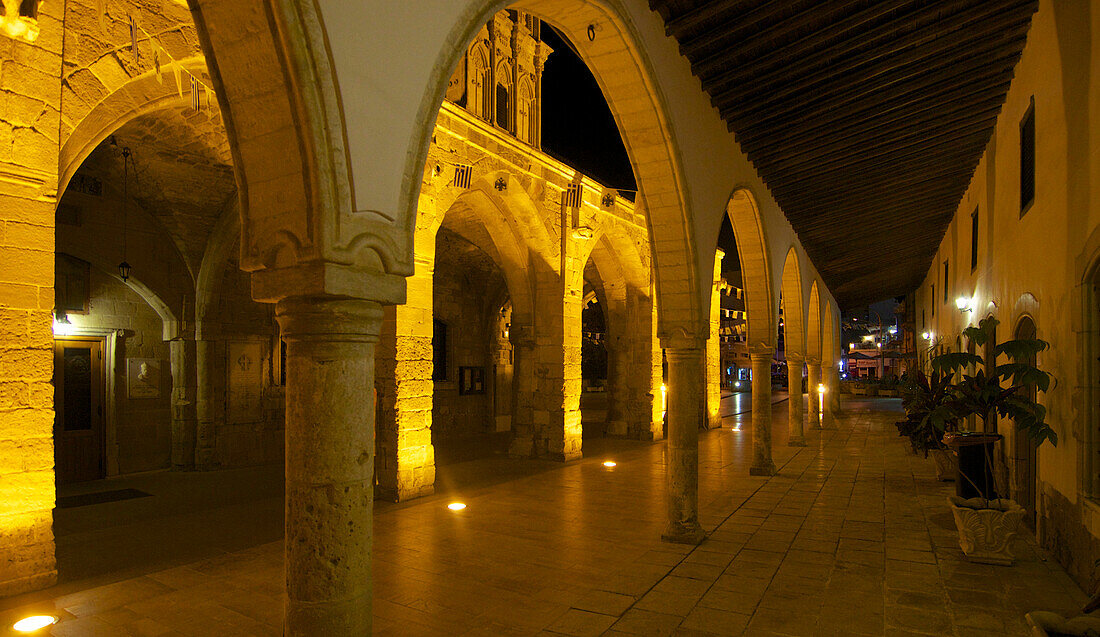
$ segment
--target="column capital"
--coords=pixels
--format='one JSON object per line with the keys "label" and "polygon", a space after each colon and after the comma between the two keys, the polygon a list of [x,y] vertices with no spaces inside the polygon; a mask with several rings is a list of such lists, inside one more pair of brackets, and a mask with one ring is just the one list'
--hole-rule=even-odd
{"label": "column capital", "polygon": [[707,339],[709,338],[692,334],[684,334],[670,335],[659,335],[660,346],[667,351],[676,350],[705,350]]}
{"label": "column capital", "polygon": [[689,362],[702,356],[705,352],[705,343],[696,347],[675,347],[665,348],[664,352],[666,357],[669,362]]}
{"label": "column capital", "polygon": [[756,344],[750,344],[748,348],[750,356],[762,354],[770,356],[774,354],[775,350],[774,346],[761,343]]}
{"label": "column capital", "polygon": [[336,299],[325,297],[294,296],[282,299],[277,303],[275,314],[280,326],[283,338],[294,341],[333,340],[363,342],[377,342],[380,334],[383,312],[381,303],[360,299]]}
{"label": "column capital", "polygon": [[814,357],[806,357],[804,362],[808,365],[813,365],[817,366],[821,365],[821,359]]}
{"label": "column capital", "polygon": [[786,360],[788,364],[794,364],[801,365],[805,363],[805,357],[799,354],[786,354]]}
{"label": "column capital", "polygon": [[281,268],[262,269],[252,272],[251,278],[253,299],[260,302],[277,302],[290,297],[326,297],[334,299],[359,299],[384,304],[404,304],[406,300],[406,281],[404,276],[379,272],[361,267],[320,261]]}

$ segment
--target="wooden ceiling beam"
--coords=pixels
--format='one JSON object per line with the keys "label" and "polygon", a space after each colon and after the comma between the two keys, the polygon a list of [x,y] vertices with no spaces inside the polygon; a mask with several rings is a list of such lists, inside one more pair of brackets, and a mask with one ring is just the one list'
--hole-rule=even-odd
{"label": "wooden ceiling beam", "polygon": [[792,81],[781,90],[766,93],[755,90],[742,96],[742,102],[746,107],[728,120],[732,125],[751,124],[756,114],[763,110],[773,116],[778,112],[787,111],[804,107],[806,103],[848,92],[851,89],[873,82],[877,78],[887,79],[898,72],[910,78],[916,73],[928,73],[930,66],[960,63],[979,51],[987,49],[992,42],[981,42],[981,35],[1008,36],[1026,28],[1030,18],[1014,17],[1010,20],[1006,19],[993,21],[992,25],[981,24],[968,31],[956,31],[951,36],[934,40],[924,45],[903,51],[897,55],[862,68],[851,69],[847,74],[831,69],[828,74],[808,77],[800,81]]}
{"label": "wooden ceiling beam", "polygon": [[[914,147],[920,147],[942,135],[948,135],[956,132],[984,130],[990,123],[995,121],[1001,109],[1002,99],[998,96],[991,105],[987,104],[980,110],[961,109],[951,114],[942,115],[922,121],[914,121],[911,126],[890,126],[879,135],[851,136],[827,143],[821,148],[805,152],[790,152],[784,157],[763,163],[750,154],[755,165],[768,166],[768,170],[797,171],[806,166],[826,162],[831,163],[845,160],[856,155],[868,158],[885,156]],[[874,139],[882,140],[873,144]]]}
{"label": "wooden ceiling beam", "polygon": [[[739,58],[739,47],[732,47],[727,51],[709,56],[714,62],[713,69],[708,70],[706,59],[699,60],[700,68],[696,75],[708,74],[715,77],[715,83],[704,86],[704,90],[711,88],[720,88],[722,84],[737,85],[752,80],[770,81],[796,60],[810,68],[817,68],[830,60],[895,36],[898,20],[904,20],[907,27],[917,28],[933,23],[939,18],[943,8],[940,4],[918,5],[897,19],[875,24],[876,21],[905,6],[915,4],[910,1],[895,0],[894,2],[880,2],[843,20],[823,25],[819,31],[807,37],[807,42],[798,41],[789,47],[778,47],[768,55],[746,60]],[[862,24],[872,22],[868,30],[854,34],[830,46],[824,44],[831,39],[847,33],[856,25]],[[979,0],[968,0],[972,3]]]}
{"label": "wooden ceiling beam", "polygon": [[788,152],[786,149],[795,149],[799,152],[805,152],[820,148],[835,140],[880,133],[905,128],[909,122],[927,121],[931,117],[942,116],[948,107],[952,113],[971,108],[969,101],[952,109],[949,105],[954,105],[973,95],[994,95],[986,98],[983,104],[1002,104],[1011,79],[1011,70],[1000,72],[989,78],[974,85],[954,89],[938,95],[931,95],[905,102],[901,106],[880,110],[862,110],[844,118],[830,129],[815,126],[799,130],[794,134],[786,130],[774,131],[772,135],[741,143],[743,148],[765,161]]}
{"label": "wooden ceiling beam", "polygon": [[758,3],[754,0],[721,0],[713,2],[709,2],[698,7],[666,21],[666,34],[677,38],[714,20],[729,14],[743,13],[746,9]]}
{"label": "wooden ceiling beam", "polygon": [[[984,146],[991,133],[991,126],[971,126],[965,131],[959,131],[947,136],[940,136],[935,144],[929,144],[899,149],[894,153],[862,157],[844,163],[831,162],[799,171],[791,176],[791,182],[786,176],[775,175],[767,181],[786,185],[824,177],[835,180],[840,174],[857,172],[853,177],[859,180],[866,179],[869,172],[879,168],[886,170],[900,170],[906,167],[928,167],[947,158],[957,159],[966,156],[966,149],[980,148]],[[947,150],[950,154],[945,155],[939,150]],[[951,147],[956,147],[958,152],[951,152]],[[766,169],[758,167],[763,173],[767,173]]]}
{"label": "wooden ceiling beam", "polygon": [[817,120],[836,119],[838,114],[857,108],[889,103],[894,100],[951,83],[964,83],[969,75],[1001,65],[1005,68],[1013,68],[1020,55],[1025,39],[1026,30],[1021,29],[1014,39],[984,52],[976,52],[965,60],[956,64],[951,64],[945,61],[929,67],[909,67],[879,77],[848,92],[799,108],[777,110],[750,121],[742,121],[735,127],[731,120],[737,112],[720,109],[720,115],[727,120],[729,129],[735,133],[739,132],[747,139],[760,132],[776,128],[797,128]]}

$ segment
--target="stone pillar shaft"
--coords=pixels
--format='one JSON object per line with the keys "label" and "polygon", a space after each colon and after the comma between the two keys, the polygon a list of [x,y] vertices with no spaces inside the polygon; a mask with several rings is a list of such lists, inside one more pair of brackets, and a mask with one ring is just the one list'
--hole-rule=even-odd
{"label": "stone pillar shaft", "polygon": [[371,631],[371,559],[374,437],[374,351],[381,325],[382,306],[370,301],[295,297],[279,301],[276,312],[287,347],[286,428],[285,564],[287,595],[284,634],[288,636],[323,635],[368,635]]}
{"label": "stone pillar shaft", "polygon": [[788,445],[793,446],[805,446],[804,429],[804,419],[802,398],[803,392],[802,388],[804,359],[788,354],[787,358],[789,398],[788,402],[789,420]]}
{"label": "stone pillar shaft", "polygon": [[753,462],[750,468],[750,475],[767,476],[775,475],[777,471],[772,459],[771,436],[771,396],[771,376],[772,352],[770,348],[766,351],[750,352],[752,371],[752,406]]}
{"label": "stone pillar shaft", "polygon": [[[509,451],[510,456],[518,458],[530,458],[534,453],[534,402],[535,380],[534,367],[538,356],[533,339],[514,336],[512,340],[513,350],[513,366],[512,423],[513,437]],[[522,331],[530,331],[530,327],[524,327],[513,324],[512,329],[513,334],[518,334]]]}
{"label": "stone pillar shaft", "polygon": [[810,360],[807,364],[808,372],[808,405],[809,423],[811,429],[820,430],[822,427],[821,423],[818,386],[821,382],[821,366],[819,362]]}
{"label": "stone pillar shaft", "polygon": [[698,522],[698,440],[700,421],[704,413],[704,350],[700,348],[669,348],[664,351],[668,362],[668,431],[666,476],[669,521],[662,538],[669,542],[697,544],[703,539],[704,533]]}
{"label": "stone pillar shaft", "polygon": [[190,338],[176,338],[169,341],[169,349],[172,380],[171,409],[171,461],[173,470],[184,470],[193,468],[195,462],[197,418],[197,354],[196,341]]}
{"label": "stone pillar shaft", "polygon": [[826,392],[822,403],[823,409],[821,413],[821,423],[823,428],[835,428],[835,418],[834,403],[833,399],[839,390],[839,386],[834,384],[833,379],[837,376],[837,371],[835,363],[827,363],[822,365],[821,378],[820,382],[825,386]]}

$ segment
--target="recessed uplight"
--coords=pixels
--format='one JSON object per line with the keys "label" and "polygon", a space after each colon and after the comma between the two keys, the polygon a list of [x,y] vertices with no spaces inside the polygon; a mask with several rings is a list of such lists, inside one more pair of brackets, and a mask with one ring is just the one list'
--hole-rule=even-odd
{"label": "recessed uplight", "polygon": [[618,464],[617,463],[609,460],[602,463],[604,467],[614,467]]}
{"label": "recessed uplight", "polygon": [[50,615],[37,615],[24,618],[16,622],[12,627],[16,632],[23,633],[32,633],[54,624],[58,622],[58,617]]}
{"label": "recessed uplight", "polygon": [[453,502],[449,504],[448,503],[447,508],[453,511],[460,511],[465,509],[467,505],[461,502]]}

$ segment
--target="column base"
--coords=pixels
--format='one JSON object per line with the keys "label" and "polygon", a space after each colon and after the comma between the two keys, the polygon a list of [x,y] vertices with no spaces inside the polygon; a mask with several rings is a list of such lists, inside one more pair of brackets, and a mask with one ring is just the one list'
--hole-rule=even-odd
{"label": "column base", "polygon": [[806,447],[807,444],[804,438],[800,437],[801,438],[790,439],[788,442],[788,446],[793,447]]}
{"label": "column base", "polygon": [[750,476],[768,476],[768,477],[776,475],[778,472],[774,462],[768,460],[767,464],[750,466],[749,472]]}
{"label": "column base", "polygon": [[665,542],[681,544],[696,545],[700,544],[705,537],[705,533],[699,524],[694,523],[684,523],[670,524],[662,534],[661,539]]}

